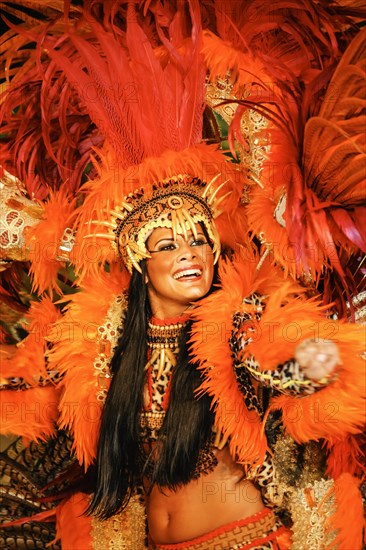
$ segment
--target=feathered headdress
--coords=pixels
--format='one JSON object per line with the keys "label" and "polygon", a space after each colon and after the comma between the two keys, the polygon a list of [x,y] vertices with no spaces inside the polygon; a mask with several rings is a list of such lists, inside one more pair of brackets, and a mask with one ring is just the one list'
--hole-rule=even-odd
{"label": "feathered headdress", "polygon": [[[218,205],[224,200],[220,185],[226,180],[225,167],[227,158],[214,147],[201,143],[205,85],[205,69],[201,52],[202,34],[198,1],[188,2],[189,16],[181,5],[166,32],[157,25],[159,44],[151,41],[140,26],[132,3],[128,4],[126,33],[112,36],[96,21],[90,22],[92,39],[80,35],[77,25],[69,27],[67,37],[75,50],[78,60],[67,58],[67,48],[51,46],[47,53],[73,85],[85,90],[93,89],[94,94],[83,98],[91,118],[105,136],[105,144],[94,167],[97,177],[85,186],[86,198],[79,211],[77,236],[78,248],[74,260],[79,271],[84,274],[91,270],[96,274],[96,267],[105,261],[114,262],[117,250],[128,269],[139,268],[139,260],[148,256],[144,243],[150,231],[160,225],[172,227],[174,232],[195,231],[195,223],[204,223],[214,246],[214,252],[219,255],[219,239],[212,219],[219,213]],[[90,262],[87,250],[96,245],[98,252],[98,262]],[[105,237],[113,242],[112,246],[106,245]]]}

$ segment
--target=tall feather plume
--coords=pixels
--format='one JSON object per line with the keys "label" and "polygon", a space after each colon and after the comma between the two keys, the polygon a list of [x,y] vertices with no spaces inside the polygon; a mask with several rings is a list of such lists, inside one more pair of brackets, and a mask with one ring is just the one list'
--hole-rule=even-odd
{"label": "tall feather plume", "polygon": [[[351,43],[342,58],[332,78],[317,116],[311,117],[305,125],[302,163],[304,177],[303,190],[292,204],[297,215],[293,220],[289,219],[289,230],[297,244],[306,240],[308,248],[315,250],[320,261],[315,267],[315,272],[320,272],[323,263],[333,269],[342,289],[338,294],[341,298],[344,293],[350,302],[349,293],[357,294],[357,288],[352,277],[348,275],[347,264],[362,253],[366,253],[365,222],[365,208],[366,194],[365,189],[366,151],[363,136],[364,132],[366,103],[364,97],[364,82],[366,74],[365,59],[365,30],[361,30]],[[331,300],[336,295],[334,291],[335,282],[324,278],[325,292]],[[345,309],[342,305],[343,300],[338,297],[339,309]]]}
{"label": "tall feather plume", "polygon": [[[317,195],[327,209],[325,225],[335,224],[339,230],[338,240],[340,245],[355,247],[366,252],[365,234],[361,232],[364,227],[365,199],[365,188],[366,150],[363,137],[366,118],[365,112],[364,83],[366,75],[365,55],[366,51],[365,43],[366,35],[365,30],[361,30],[345,53],[332,79],[318,116],[310,119],[305,127],[303,161],[307,186]],[[307,220],[311,223],[312,215],[310,210]]]}
{"label": "tall feather plume", "polygon": [[[79,256],[76,260],[77,270],[83,274],[90,271],[97,275],[98,264],[117,259],[115,253],[106,242],[101,242],[100,231],[89,220],[108,221],[106,212],[119,206],[122,198],[142,186],[147,197],[152,190],[152,183],[179,174],[194,173],[206,180],[210,175],[210,169],[215,165],[215,171],[220,173],[227,158],[210,146],[201,145],[205,71],[201,53],[202,35],[198,2],[194,0],[186,4],[180,3],[174,16],[165,26],[157,24],[158,39],[150,40],[140,25],[133,3],[128,4],[128,21],[126,33],[110,35],[96,22],[91,23],[92,35],[82,38],[70,24],[68,35],[79,53],[79,64],[72,63],[58,50],[49,50],[49,55],[62,70],[68,80],[79,83],[80,87],[95,86],[97,93],[93,100],[86,98],[88,112],[107,140],[102,151],[98,151],[100,166],[94,165],[98,176],[84,188],[86,196],[78,222],[78,232]],[[93,244],[101,250],[98,263],[86,262],[83,248]]]}
{"label": "tall feather plume", "polygon": [[[167,149],[179,150],[200,141],[202,133],[202,121],[204,90],[204,73],[200,56],[200,36],[198,2],[190,1],[192,22],[192,39],[183,56],[177,53],[177,48],[182,46],[172,34],[178,28],[175,20],[170,26],[167,38],[160,29],[160,35],[165,46],[169,45],[170,62],[163,66],[155,54],[156,44],[151,43],[138,22],[133,3],[128,4],[128,23],[126,33],[113,36],[95,21],[90,21],[91,31],[90,36],[80,35],[78,28],[70,23],[66,36],[75,48],[78,58],[70,61],[67,49],[58,47],[63,43],[49,44],[48,53],[70,82],[80,90],[90,90],[94,92],[93,96],[83,98],[87,111],[115,154],[119,166],[123,168],[140,163],[146,157],[157,156]],[[182,17],[179,10],[174,18]]]}
{"label": "tall feather plume", "polygon": [[[85,233],[92,233],[84,223],[94,219],[103,219],[104,211],[110,208],[111,195],[121,197],[139,186],[194,169],[206,180],[205,167],[214,155],[212,149],[197,149],[197,154],[190,156],[178,153],[201,142],[205,71],[201,55],[202,37],[199,2],[193,0],[188,3],[178,3],[178,9],[169,11],[169,6],[158,15],[152,27],[148,17],[141,18],[134,3],[117,2],[102,8],[103,17],[94,17],[94,2],[85,2],[84,11],[69,9],[64,14],[56,13],[53,21],[39,24],[32,30],[27,22],[19,31],[14,57],[31,41],[37,43],[29,55],[27,69],[18,74],[6,94],[3,110],[7,140],[4,146],[4,157],[24,182],[31,195],[44,199],[51,188],[62,184],[69,194],[77,194],[85,180],[83,173],[88,166],[90,180],[96,180],[82,189],[84,197],[88,196],[88,202],[83,205],[79,222],[79,249],[82,262]],[[105,241],[99,262],[87,265],[93,272],[98,271],[98,264],[116,259]],[[226,158],[217,153],[215,161],[219,173]],[[98,167],[108,157],[107,169],[101,174]],[[128,21],[126,26],[117,22],[117,14]],[[103,203],[104,188],[113,190]],[[164,151],[166,164],[148,159],[161,158]],[[28,104],[24,102],[24,93],[30,94]],[[92,154],[100,162],[91,162]],[[15,117],[8,114],[15,110]]]}
{"label": "tall feather plume", "polygon": [[[45,55],[46,47],[44,41],[49,45],[57,42],[65,31],[63,16],[64,2],[56,1],[43,6],[36,2],[20,2],[19,7],[3,6],[6,12],[15,17],[20,21],[16,26],[5,18],[9,29],[3,36],[0,47],[6,61],[6,85],[1,100],[0,117],[4,136],[0,146],[2,162],[6,165],[10,173],[17,176],[25,185],[30,196],[44,200],[50,187],[57,188],[62,184],[69,193],[75,193],[82,181],[82,174],[89,160],[91,148],[102,143],[104,138],[98,135],[80,99],[62,76],[59,69],[49,62],[49,58]],[[69,9],[71,18],[80,17],[80,8]],[[67,52],[71,57],[73,52]],[[30,8],[33,15],[29,15]]]}
{"label": "tall feather plume", "polygon": [[[296,277],[311,276],[314,284],[325,284],[327,296],[332,296],[328,275],[332,269],[342,310],[342,295],[347,287],[354,289],[343,259],[365,248],[364,231],[364,152],[361,135],[364,124],[363,103],[360,83],[364,78],[364,70],[362,66],[364,31],[359,34],[331,80],[332,75],[345,47],[357,30],[355,26],[365,15],[364,7],[335,2],[330,5],[322,1],[315,4],[304,0],[295,4],[285,1],[271,5],[253,0],[240,10],[236,2],[216,2],[214,12],[218,33],[225,42],[226,50],[231,48],[233,53],[230,57],[226,51],[215,60],[213,47],[211,74],[224,76],[225,57],[227,69],[231,70],[236,91],[243,90],[246,96],[243,100],[238,96],[238,107],[230,129],[229,140],[232,151],[235,146],[235,139],[244,144],[241,126],[242,114],[250,108],[267,118],[269,124],[259,138],[265,145],[269,134],[271,145],[260,176],[261,190],[250,181],[250,201],[247,208],[249,228],[271,249],[275,260]],[[280,222],[276,212],[280,201],[285,195],[287,204]],[[328,93],[323,96],[328,84]]]}

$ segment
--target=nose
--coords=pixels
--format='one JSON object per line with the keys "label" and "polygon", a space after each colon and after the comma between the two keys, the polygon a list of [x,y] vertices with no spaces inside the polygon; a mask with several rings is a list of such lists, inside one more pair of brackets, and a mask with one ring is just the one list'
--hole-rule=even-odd
{"label": "nose", "polygon": [[179,245],[179,253],[177,259],[177,261],[181,261],[194,259],[196,256],[196,252],[194,248],[195,247],[190,246],[188,242],[184,240]]}

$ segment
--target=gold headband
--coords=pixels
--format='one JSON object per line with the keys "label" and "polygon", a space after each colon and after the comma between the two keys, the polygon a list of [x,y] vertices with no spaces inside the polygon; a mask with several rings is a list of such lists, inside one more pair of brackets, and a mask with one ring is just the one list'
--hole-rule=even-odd
{"label": "gold headband", "polygon": [[219,205],[225,197],[216,198],[218,192],[224,184],[221,184],[215,191],[212,185],[219,175],[208,184],[198,178],[189,176],[178,176],[153,185],[151,194],[147,197],[143,188],[126,196],[123,202],[113,210],[109,211],[111,221],[102,223],[112,229],[108,238],[114,241],[126,267],[131,273],[134,268],[141,272],[139,261],[150,257],[145,244],[152,231],[158,227],[167,227],[172,229],[174,239],[178,234],[182,234],[186,237],[189,230],[196,236],[196,224],[203,223],[212,244],[216,263],[220,253],[220,242],[218,233],[213,220],[219,213],[217,209]]}

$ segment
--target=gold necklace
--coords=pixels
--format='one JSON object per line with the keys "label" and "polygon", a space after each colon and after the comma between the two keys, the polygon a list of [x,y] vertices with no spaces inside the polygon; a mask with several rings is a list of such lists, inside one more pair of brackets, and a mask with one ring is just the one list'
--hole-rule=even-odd
{"label": "gold necklace", "polygon": [[146,365],[145,369],[157,367],[157,378],[160,379],[164,372],[169,371],[176,365],[176,357],[179,351],[179,338],[183,328],[187,325],[189,316],[185,315],[180,318],[182,320],[175,323],[167,324],[158,324],[152,320],[148,323],[147,340],[148,347],[151,351],[151,357]]}

